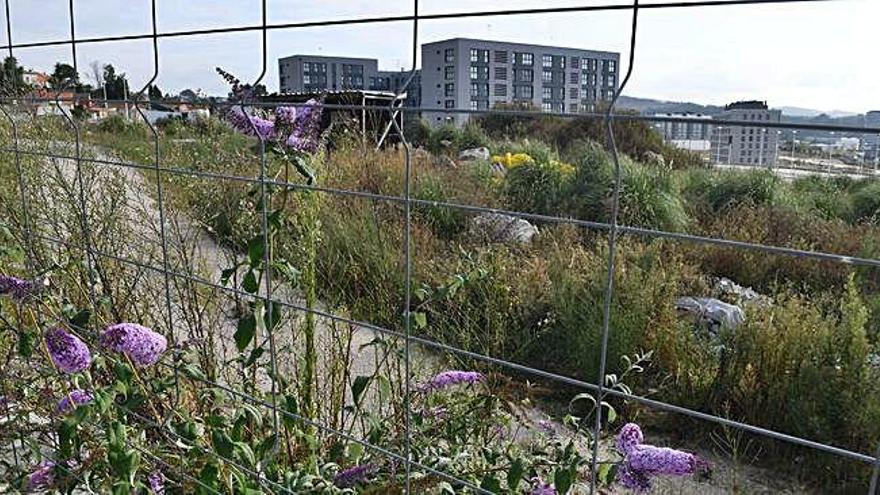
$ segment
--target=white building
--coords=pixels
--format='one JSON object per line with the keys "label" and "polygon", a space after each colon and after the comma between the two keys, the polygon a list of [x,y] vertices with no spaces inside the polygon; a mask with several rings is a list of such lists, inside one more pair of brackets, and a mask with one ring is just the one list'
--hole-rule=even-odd
{"label": "white building", "polygon": [[[665,120],[656,122],[654,126],[668,144],[686,150],[698,152],[708,152],[711,146],[710,142],[712,129],[711,122],[711,116],[698,113],[665,113],[661,114],[654,114],[654,116]],[[702,122],[693,122],[694,118]]]}

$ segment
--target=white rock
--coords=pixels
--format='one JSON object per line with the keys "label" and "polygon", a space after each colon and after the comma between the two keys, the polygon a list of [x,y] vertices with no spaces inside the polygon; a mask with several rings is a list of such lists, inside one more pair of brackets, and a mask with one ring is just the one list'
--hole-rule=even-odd
{"label": "white rock", "polygon": [[458,158],[460,161],[481,160],[486,161],[490,159],[490,153],[488,148],[482,147],[477,148],[469,149],[460,151]]}
{"label": "white rock", "polygon": [[474,218],[471,222],[471,230],[474,235],[487,238],[491,242],[506,242],[529,243],[535,235],[539,233],[538,228],[526,220],[513,216],[495,213],[485,213]]}

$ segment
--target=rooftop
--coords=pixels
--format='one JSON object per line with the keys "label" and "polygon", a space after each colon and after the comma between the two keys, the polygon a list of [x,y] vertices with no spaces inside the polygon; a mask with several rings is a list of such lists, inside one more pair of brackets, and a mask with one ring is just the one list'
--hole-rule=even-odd
{"label": "rooftop", "polygon": [[579,51],[585,51],[602,54],[619,56],[620,54],[616,52],[597,50],[586,48],[545,45],[519,42],[502,40],[492,40],[458,37],[434,41],[429,43],[425,43],[421,46],[426,46],[438,43],[445,43],[451,41],[467,41],[481,43],[497,43],[515,45],[527,46],[539,48],[572,50]]}
{"label": "rooftop", "polygon": [[744,101],[739,101],[729,104],[725,106],[725,110],[735,110],[739,109],[750,110],[765,110],[769,109],[766,101],[754,100],[748,100]]}

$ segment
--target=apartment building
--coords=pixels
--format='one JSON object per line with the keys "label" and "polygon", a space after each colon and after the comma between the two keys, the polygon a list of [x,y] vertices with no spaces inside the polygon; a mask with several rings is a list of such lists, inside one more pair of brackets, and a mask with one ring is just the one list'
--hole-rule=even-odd
{"label": "apartment building", "polygon": [[618,85],[620,57],[618,53],[590,50],[461,38],[455,38],[422,45],[422,104],[425,119],[433,126],[447,121],[460,124],[468,120],[468,115],[443,112],[429,112],[431,108],[444,109],[486,110],[500,103],[528,103],[547,112],[576,113],[593,110],[605,101],[610,101]]}
{"label": "apartment building", "polygon": [[321,56],[309,55],[294,55],[279,59],[279,85],[281,93],[314,92],[348,90],[368,90],[370,81],[374,81],[379,75],[377,59]]}
{"label": "apartment building", "polygon": [[[730,164],[739,164],[763,166],[773,166],[776,162],[778,151],[778,133],[776,128],[749,127],[717,124],[712,128],[710,157],[715,163]],[[741,101],[727,105],[724,110],[717,118],[721,120],[737,121],[777,123],[781,121],[781,110],[771,110],[764,101]]]}
{"label": "apartment building", "polygon": [[[880,164],[880,135],[876,134],[864,134],[861,139],[861,148],[864,153],[865,160],[870,163],[876,164]],[[869,111],[865,117],[865,127],[880,128],[880,111]]]}
{"label": "apartment building", "polygon": [[[654,123],[655,128],[667,143],[682,149],[700,152],[709,151],[712,128],[710,115],[686,112],[687,113],[659,113],[652,116],[665,119]],[[693,122],[696,118],[699,122]]]}
{"label": "apartment building", "polygon": [[[400,71],[379,71],[376,77],[370,80],[368,89],[372,90],[398,93],[402,91],[410,75],[410,70],[401,69]],[[419,107],[421,104],[421,71],[416,70],[412,80],[406,88],[407,97],[404,105],[410,107]]]}

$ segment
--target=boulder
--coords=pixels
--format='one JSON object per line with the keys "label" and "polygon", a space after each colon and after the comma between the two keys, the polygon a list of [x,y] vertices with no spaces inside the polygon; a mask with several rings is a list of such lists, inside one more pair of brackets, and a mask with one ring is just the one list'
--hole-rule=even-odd
{"label": "boulder", "polygon": [[716,282],[711,293],[715,297],[731,300],[743,305],[757,304],[763,306],[769,305],[771,302],[770,298],[758,293],[751,288],[742,286],[727,278],[721,277]]}
{"label": "boulder", "polygon": [[711,337],[717,337],[723,329],[734,330],[745,321],[745,314],[739,306],[729,304],[714,298],[694,297],[687,296],[676,299],[675,306],[677,310],[693,315],[698,326],[706,330]]}
{"label": "boulder", "polygon": [[529,243],[535,235],[539,233],[538,228],[526,220],[513,216],[495,213],[484,213],[472,219],[471,224],[471,232],[474,236],[486,238],[490,242],[502,242]]}
{"label": "boulder", "polygon": [[480,147],[479,148],[475,148],[463,150],[459,153],[458,159],[461,161],[470,161],[475,160],[488,161],[490,158],[490,153],[487,147]]}

